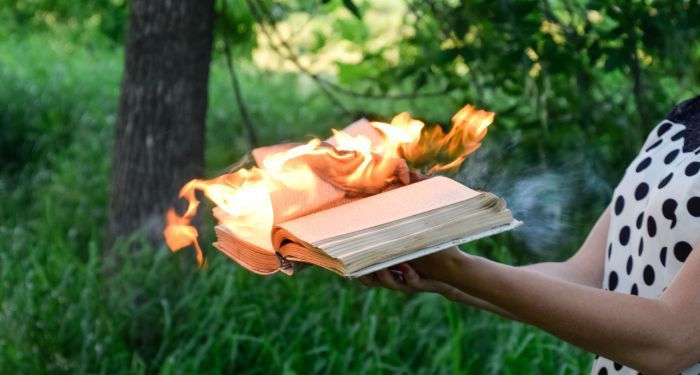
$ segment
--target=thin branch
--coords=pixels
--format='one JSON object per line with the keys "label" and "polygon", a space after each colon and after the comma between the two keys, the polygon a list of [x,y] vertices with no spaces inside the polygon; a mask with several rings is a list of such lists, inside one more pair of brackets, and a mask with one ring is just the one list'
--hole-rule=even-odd
{"label": "thin branch", "polygon": [[249,142],[252,148],[257,147],[257,137],[255,129],[249,116],[248,111],[242,96],[240,85],[237,76],[230,46],[228,42],[228,36],[227,32],[229,32],[227,14],[227,0],[222,0],[222,38],[224,46],[226,61],[227,66],[230,74],[232,87],[234,92],[236,101],[242,121],[247,132]]}
{"label": "thin branch", "polygon": [[[290,61],[303,73],[313,79],[319,86],[337,104],[343,107],[331,93],[328,89],[332,89],[338,93],[343,95],[366,99],[403,100],[408,100],[415,99],[419,97],[434,97],[443,96],[450,92],[447,88],[437,91],[431,92],[391,95],[385,94],[376,94],[364,93],[349,89],[326,79],[311,71],[300,62],[297,55],[286,39],[281,36],[275,24],[269,11],[262,2],[257,2],[254,0],[246,0],[251,12],[256,20],[260,25],[274,52],[281,57]],[[280,45],[274,42],[273,33]],[[268,24],[273,25],[268,28]]]}
{"label": "thin branch", "polygon": [[355,97],[369,99],[377,99],[400,100],[410,100],[422,97],[436,97],[443,96],[452,91],[446,88],[441,90],[432,92],[419,92],[408,94],[396,94],[392,95],[363,93],[349,89],[327,80],[321,78],[325,84],[342,94]]}
{"label": "thin branch", "polygon": [[[633,91],[635,106],[639,114],[642,126],[647,126],[648,122],[649,124],[646,108],[644,101],[644,85],[642,75],[642,68],[637,54],[637,50],[639,43],[639,39],[636,31],[637,21],[632,26],[631,30],[628,30],[631,39],[632,49],[632,55],[629,64],[633,77]],[[639,146],[643,140],[642,136],[637,130],[636,135],[636,146]]]}
{"label": "thin branch", "polygon": [[[301,71],[314,80],[329,100],[345,114],[349,114],[350,112],[330,91],[325,85],[325,81],[321,79],[318,75],[307,70],[299,61],[296,55],[291,51],[291,47],[278,34],[278,38],[289,54],[287,55],[281,52],[279,48],[274,41],[265,19],[261,12],[264,7],[259,4],[255,4],[253,0],[246,0],[251,12],[257,23],[261,25],[262,30],[269,42],[272,49],[279,55],[289,60]],[[268,10],[267,16],[269,20],[272,20]],[[274,28],[275,32],[278,29]]]}

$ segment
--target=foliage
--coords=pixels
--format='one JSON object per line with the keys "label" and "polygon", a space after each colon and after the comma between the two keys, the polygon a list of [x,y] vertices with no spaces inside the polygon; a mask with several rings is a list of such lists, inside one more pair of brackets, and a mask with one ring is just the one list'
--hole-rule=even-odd
{"label": "foliage", "polygon": [[[627,164],[639,150],[648,132],[677,103],[699,93],[700,74],[700,2],[696,0],[680,1],[586,1],[582,0],[436,1],[385,2],[362,2],[363,18],[338,15],[331,30],[320,26],[315,31],[320,46],[341,42],[346,50],[361,51],[359,62],[337,61],[337,81],[324,85],[350,112],[357,111],[374,117],[386,113],[387,101],[414,110],[417,103],[433,97],[440,108],[452,110],[464,103],[473,103],[498,113],[489,139],[492,145],[511,145],[506,157],[495,162],[494,157],[480,159],[494,170],[526,170],[535,174],[556,171],[564,176],[562,184],[579,184],[579,190],[567,210],[581,216],[565,220],[575,226],[587,225],[607,202],[612,188],[622,175]],[[310,10],[303,1],[287,0],[283,15],[275,19],[262,12],[256,16],[260,24],[269,24],[276,38],[285,38],[276,23],[297,10],[321,15],[337,11],[332,7]],[[404,6],[401,22],[390,37],[378,24],[387,21],[387,10]],[[447,124],[448,113],[434,108],[419,113],[424,117]],[[554,253],[563,258],[581,238],[576,235],[557,243],[566,245]],[[306,56],[304,43],[287,49],[286,54]],[[483,181],[491,191],[497,182],[485,175]]]}
{"label": "foliage", "polygon": [[[376,96],[413,92],[416,98],[426,91],[445,90],[449,102],[475,102],[498,113],[497,124],[518,132],[528,139],[539,138],[540,153],[522,154],[544,164],[555,163],[571,150],[589,150],[592,159],[600,160],[602,169],[618,171],[639,148],[647,131],[678,101],[697,92],[700,48],[697,20],[700,15],[700,3],[696,1],[668,2],[631,1],[623,5],[616,1],[546,1],[510,0],[496,3],[489,1],[452,2],[448,1],[409,2],[403,20],[402,37],[378,45],[369,20],[343,17],[338,18],[332,31],[322,35],[325,43],[344,41],[362,51],[361,63],[338,63],[340,83],[356,89],[357,97],[365,95],[368,103]],[[622,146],[612,155],[605,148],[610,143]],[[272,22],[270,18],[260,17],[259,22]],[[290,5],[286,9],[291,14],[294,8]]]}
{"label": "foliage", "polygon": [[[209,268],[198,272],[190,252],[173,255],[162,246],[153,248],[136,237],[124,240],[116,250],[126,254],[121,270],[107,278],[102,272],[102,239],[108,195],[109,156],[123,57],[116,43],[122,39],[126,5],[120,1],[73,2],[57,0],[0,0],[0,196],[0,361],[0,373],[88,372],[177,373],[261,372],[572,373],[587,372],[593,357],[538,330],[423,295],[409,299],[380,290],[369,290],[325,272],[310,269],[293,277],[262,277],[248,273],[208,246]],[[239,0],[229,3],[231,29],[224,31],[218,22],[207,129],[207,162],[210,175],[221,171],[249,150],[221,54],[221,37],[234,41],[243,95],[263,144],[324,135],[363,114],[384,118],[403,110],[444,125],[459,106],[468,101],[498,113],[483,149],[469,159],[460,179],[502,193],[525,220],[548,231],[486,239],[465,249],[510,264],[569,256],[609,197],[610,191],[649,128],[677,101],[698,90],[698,1],[655,2],[630,0],[624,7],[610,1],[410,2],[402,17],[399,37],[378,44],[373,23],[385,4],[356,1],[282,1],[268,4],[270,13],[253,14],[247,5],[260,2]],[[295,13],[329,15],[334,27],[319,31],[310,45],[291,46],[293,53],[319,53],[321,46],[342,41],[363,53],[361,63],[337,63],[337,75],[259,71],[246,58],[257,42],[256,25],[279,26]],[[566,240],[551,240],[552,252],[529,252],[548,246],[541,241],[559,226]]]}
{"label": "foliage", "polygon": [[[1,78],[10,92],[3,97],[8,106],[0,108],[1,121],[34,132],[23,135],[26,147],[44,145],[0,173],[0,192],[6,200],[0,208],[0,281],[0,373],[149,372],[178,373],[227,372],[391,372],[446,373],[460,371],[517,373],[521,371],[574,373],[590,365],[590,355],[574,349],[544,333],[482,313],[452,305],[428,294],[410,299],[384,291],[372,291],[319,270],[309,270],[293,278],[278,276],[265,278],[244,271],[210,248],[210,268],[198,272],[189,252],[172,255],[165,247],[153,248],[135,238],[124,242],[118,250],[129,255],[118,273],[106,278],[102,273],[102,233],[107,195],[108,156],[117,96],[121,54],[105,47],[88,51],[35,35],[29,39],[0,42]],[[259,74],[246,67],[241,81],[265,142],[303,138],[306,134],[323,133],[337,115],[318,91],[310,90],[307,95],[289,96],[288,91],[301,92],[300,81],[292,75]],[[244,137],[228,137],[241,131],[240,124],[232,123],[231,94],[221,62],[216,62],[212,74],[208,161],[219,166],[242,155]],[[55,111],[55,116],[30,116]]]}
{"label": "foliage", "polygon": [[85,39],[85,34],[89,34],[89,38],[102,37],[115,41],[121,41],[124,35],[127,4],[125,0],[95,0],[87,2],[78,2],[70,0],[0,0],[0,21],[3,25],[2,32],[19,32],[64,29],[71,30],[76,38]]}

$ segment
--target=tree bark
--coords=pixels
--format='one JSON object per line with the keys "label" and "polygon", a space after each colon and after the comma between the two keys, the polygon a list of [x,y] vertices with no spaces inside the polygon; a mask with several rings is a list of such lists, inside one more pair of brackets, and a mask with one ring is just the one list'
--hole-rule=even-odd
{"label": "tree bark", "polygon": [[113,153],[110,200],[106,245],[109,250],[118,237],[126,236],[138,231],[154,241],[161,241],[165,211],[176,204],[179,188],[190,179],[202,176],[204,163],[205,119],[208,100],[208,80],[211,57],[214,14],[214,0],[131,0],[125,51],[125,63]]}

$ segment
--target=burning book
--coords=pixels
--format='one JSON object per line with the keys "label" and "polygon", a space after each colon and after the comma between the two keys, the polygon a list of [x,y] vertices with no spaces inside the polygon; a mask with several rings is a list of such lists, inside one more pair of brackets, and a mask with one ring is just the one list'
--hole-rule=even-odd
{"label": "burning book", "polygon": [[200,204],[194,193],[199,190],[216,205],[213,212],[218,221],[214,246],[239,264],[260,275],[281,271],[291,275],[300,264],[313,264],[345,276],[356,277],[459,244],[511,229],[519,224],[512,216],[503,199],[487,192],[478,192],[444,176],[431,176],[437,172],[454,171],[480,145],[495,114],[467,105],[452,118],[452,128],[446,135],[438,125],[427,129],[425,124],[403,113],[395,117],[390,124],[361,120],[339,131],[326,141],[314,139],[305,144],[284,144],[260,148],[252,151],[257,167],[239,170],[208,180],[192,180],[182,188],[180,195],[190,203],[182,217],[171,210],[167,213],[167,226],[164,232],[168,246],[175,251],[194,244],[199,264],[203,264],[203,256],[197,240],[197,230],[189,224]]}

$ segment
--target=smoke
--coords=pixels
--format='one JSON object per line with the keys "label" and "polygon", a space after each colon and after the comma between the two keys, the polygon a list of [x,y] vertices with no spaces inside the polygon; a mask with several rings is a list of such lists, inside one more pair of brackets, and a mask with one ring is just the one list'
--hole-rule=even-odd
{"label": "smoke", "polygon": [[523,177],[515,182],[503,191],[503,195],[508,202],[515,217],[527,224],[514,234],[523,241],[531,251],[540,253],[558,243],[563,243],[571,231],[570,214],[574,192],[569,176],[552,172],[543,172]]}
{"label": "smoke", "polygon": [[[546,257],[570,253],[582,233],[590,228],[600,212],[596,207],[604,207],[610,199],[612,188],[600,173],[601,167],[594,156],[586,155],[585,146],[561,155],[554,161],[535,157],[532,149],[527,149],[517,135],[513,138],[501,139],[492,138],[466,160],[460,172],[453,178],[475,189],[493,192],[505,199],[515,218],[523,222],[522,226],[511,232],[517,242],[536,255]],[[230,172],[242,167],[251,168],[254,164],[251,156],[247,155],[221,173]]]}
{"label": "smoke", "polygon": [[[595,163],[575,152],[568,153],[562,162],[551,162],[546,166],[525,160],[519,153],[516,139],[501,145],[493,143],[489,147],[485,146],[470,157],[462,170],[455,178],[473,188],[493,192],[505,199],[515,218],[523,222],[522,226],[512,232],[515,239],[533,253],[543,256],[551,256],[557,254],[570,253],[572,247],[579,246],[572,241],[582,232],[590,227],[577,228],[580,222],[593,221],[595,213],[591,208],[606,203],[611,193],[611,187],[597,172]],[[580,220],[581,215],[591,215]]]}

